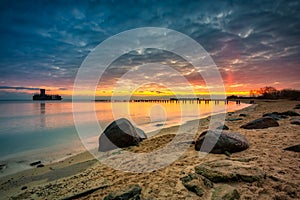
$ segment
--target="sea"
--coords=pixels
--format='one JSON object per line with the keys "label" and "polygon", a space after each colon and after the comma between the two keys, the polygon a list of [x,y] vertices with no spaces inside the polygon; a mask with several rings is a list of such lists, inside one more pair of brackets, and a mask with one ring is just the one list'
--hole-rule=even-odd
{"label": "sea", "polygon": [[[100,102],[89,101],[83,102],[62,101],[0,101],[0,165],[5,166],[0,171],[0,176],[2,176],[31,168],[29,163],[40,160],[45,164],[59,161],[71,156],[85,151],[87,147],[82,144],[82,138],[87,139],[92,146],[96,147],[100,134],[113,120],[124,117],[128,119],[136,126],[148,133],[164,128],[182,124],[190,120],[206,117],[213,114],[228,112],[232,112],[249,106],[249,104],[237,104],[234,102],[225,103],[224,101],[216,102],[211,101],[198,103],[193,101],[177,102]],[[98,123],[100,129],[89,129],[96,123]],[[80,131],[76,129],[76,125],[81,127]]]}

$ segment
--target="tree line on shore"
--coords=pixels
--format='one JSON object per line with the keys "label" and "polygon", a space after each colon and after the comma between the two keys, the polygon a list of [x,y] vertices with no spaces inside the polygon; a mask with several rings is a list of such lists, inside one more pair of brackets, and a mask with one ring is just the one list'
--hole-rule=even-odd
{"label": "tree line on shore", "polygon": [[271,86],[265,86],[265,87],[255,90],[250,90],[249,94],[251,95],[248,97],[242,97],[234,95],[227,97],[227,99],[243,98],[260,99],[283,99],[296,100],[300,100],[300,90],[290,89],[286,89],[278,90],[275,88]]}

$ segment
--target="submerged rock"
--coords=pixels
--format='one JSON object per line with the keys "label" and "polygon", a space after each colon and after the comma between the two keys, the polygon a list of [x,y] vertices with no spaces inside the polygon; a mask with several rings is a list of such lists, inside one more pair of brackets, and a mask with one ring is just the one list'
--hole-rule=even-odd
{"label": "submerged rock", "polygon": [[285,148],[284,150],[296,152],[300,152],[300,144],[297,145],[296,145],[289,147]]}
{"label": "submerged rock", "polygon": [[220,184],[212,190],[212,196],[211,200],[233,200],[240,199],[240,196],[237,190],[233,187],[229,185],[225,184]]}
{"label": "submerged rock", "polygon": [[100,136],[99,139],[99,146],[98,150],[101,151],[107,151],[119,148],[123,148],[131,146],[135,146],[139,144],[143,139],[147,138],[146,134],[141,130],[140,130],[133,126],[131,122],[125,118],[121,118],[111,123],[104,131]]}
{"label": "submerged rock", "polygon": [[266,176],[265,172],[261,169],[255,166],[248,163],[236,161],[226,160],[221,160],[219,161],[213,161],[201,164],[195,167],[195,171],[199,174],[214,182],[218,183],[219,182],[231,182],[240,181],[252,183],[253,182],[258,181],[262,182],[265,178]]}
{"label": "submerged rock", "polygon": [[140,198],[142,188],[138,185],[132,185],[127,188],[127,189],[111,193],[105,197],[104,196],[104,200],[139,200]]}
{"label": "submerged rock", "polygon": [[279,125],[277,121],[271,117],[267,117],[269,116],[261,118],[260,118],[247,123],[247,124],[242,125],[241,128],[248,129],[263,129],[271,127],[278,127]]}
{"label": "submerged rock", "polygon": [[238,133],[228,132],[229,131],[213,130],[209,130],[202,133],[201,134],[198,138],[195,143],[195,150],[197,151],[201,151],[221,154],[222,153],[228,152],[232,153],[242,151],[248,148],[249,144],[246,138],[242,135]]}

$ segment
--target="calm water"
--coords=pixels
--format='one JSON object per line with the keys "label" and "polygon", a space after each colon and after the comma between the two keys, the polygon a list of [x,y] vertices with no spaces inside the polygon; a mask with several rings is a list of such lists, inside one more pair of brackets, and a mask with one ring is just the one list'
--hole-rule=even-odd
{"label": "calm water", "polygon": [[[35,159],[42,159],[48,161],[53,161],[63,157],[72,153],[76,153],[84,150],[74,125],[72,102],[27,102],[0,102],[0,161],[14,160],[19,166],[23,163],[27,163]],[[91,142],[97,143],[97,139],[100,133],[88,129],[92,119],[95,115],[92,109],[95,109],[97,118],[101,127],[105,128],[114,119],[122,117],[130,118],[136,125],[146,131],[151,131],[165,127],[181,124],[186,121],[210,115],[213,111],[215,113],[227,111],[232,111],[246,107],[246,104],[237,105],[231,102],[225,107],[224,103],[217,104],[211,103],[207,104],[185,103],[123,103],[95,102],[80,102],[75,104],[77,113],[80,118],[78,123],[86,127],[84,137],[92,138]]]}

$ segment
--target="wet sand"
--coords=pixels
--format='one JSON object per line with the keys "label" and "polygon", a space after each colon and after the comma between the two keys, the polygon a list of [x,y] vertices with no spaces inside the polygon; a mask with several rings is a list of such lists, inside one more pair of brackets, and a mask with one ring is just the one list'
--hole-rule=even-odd
{"label": "wet sand", "polygon": [[[177,160],[166,167],[151,172],[137,173],[125,172],[116,170],[96,160],[88,151],[69,158],[65,160],[38,168],[31,169],[0,178],[0,193],[1,199],[60,199],[84,192],[92,189],[96,189],[80,196],[78,199],[103,199],[107,194],[123,189],[132,184],[137,184],[142,188],[141,199],[202,199],[194,193],[189,191],[184,187],[180,178],[195,171],[194,167],[200,164],[208,161],[228,159],[228,155],[218,154],[209,154],[203,158],[200,158],[199,153],[194,150],[192,143],[185,153]],[[300,154],[296,152],[286,151],[282,149],[299,143],[300,139],[300,134],[299,125],[294,125],[290,124],[290,120],[297,117],[291,117],[277,121],[281,126],[264,129],[250,130],[241,129],[240,126],[250,121],[261,117],[263,113],[272,112],[281,112],[293,109],[295,105],[300,103],[299,101],[290,101],[286,100],[274,101],[270,101],[256,100],[256,104],[242,110],[237,111],[231,114],[227,114],[226,118],[238,118],[241,113],[248,115],[239,121],[226,121],[225,123],[230,129],[230,131],[242,133],[248,139],[250,146],[247,150],[237,153],[231,154],[230,159],[243,158],[256,158],[251,161],[251,164],[260,168],[267,174],[266,179],[261,183],[254,182],[252,183],[238,182],[228,183],[237,189],[241,199],[300,199]],[[135,152],[149,152],[162,147],[169,143],[174,137],[179,127],[171,127],[162,130],[159,134],[144,141],[137,147],[131,147],[128,151]],[[199,127],[198,134],[207,129],[209,124],[209,118],[199,120]],[[190,123],[184,125],[183,130],[187,132],[193,127]],[[203,200],[209,197],[202,197]]]}

